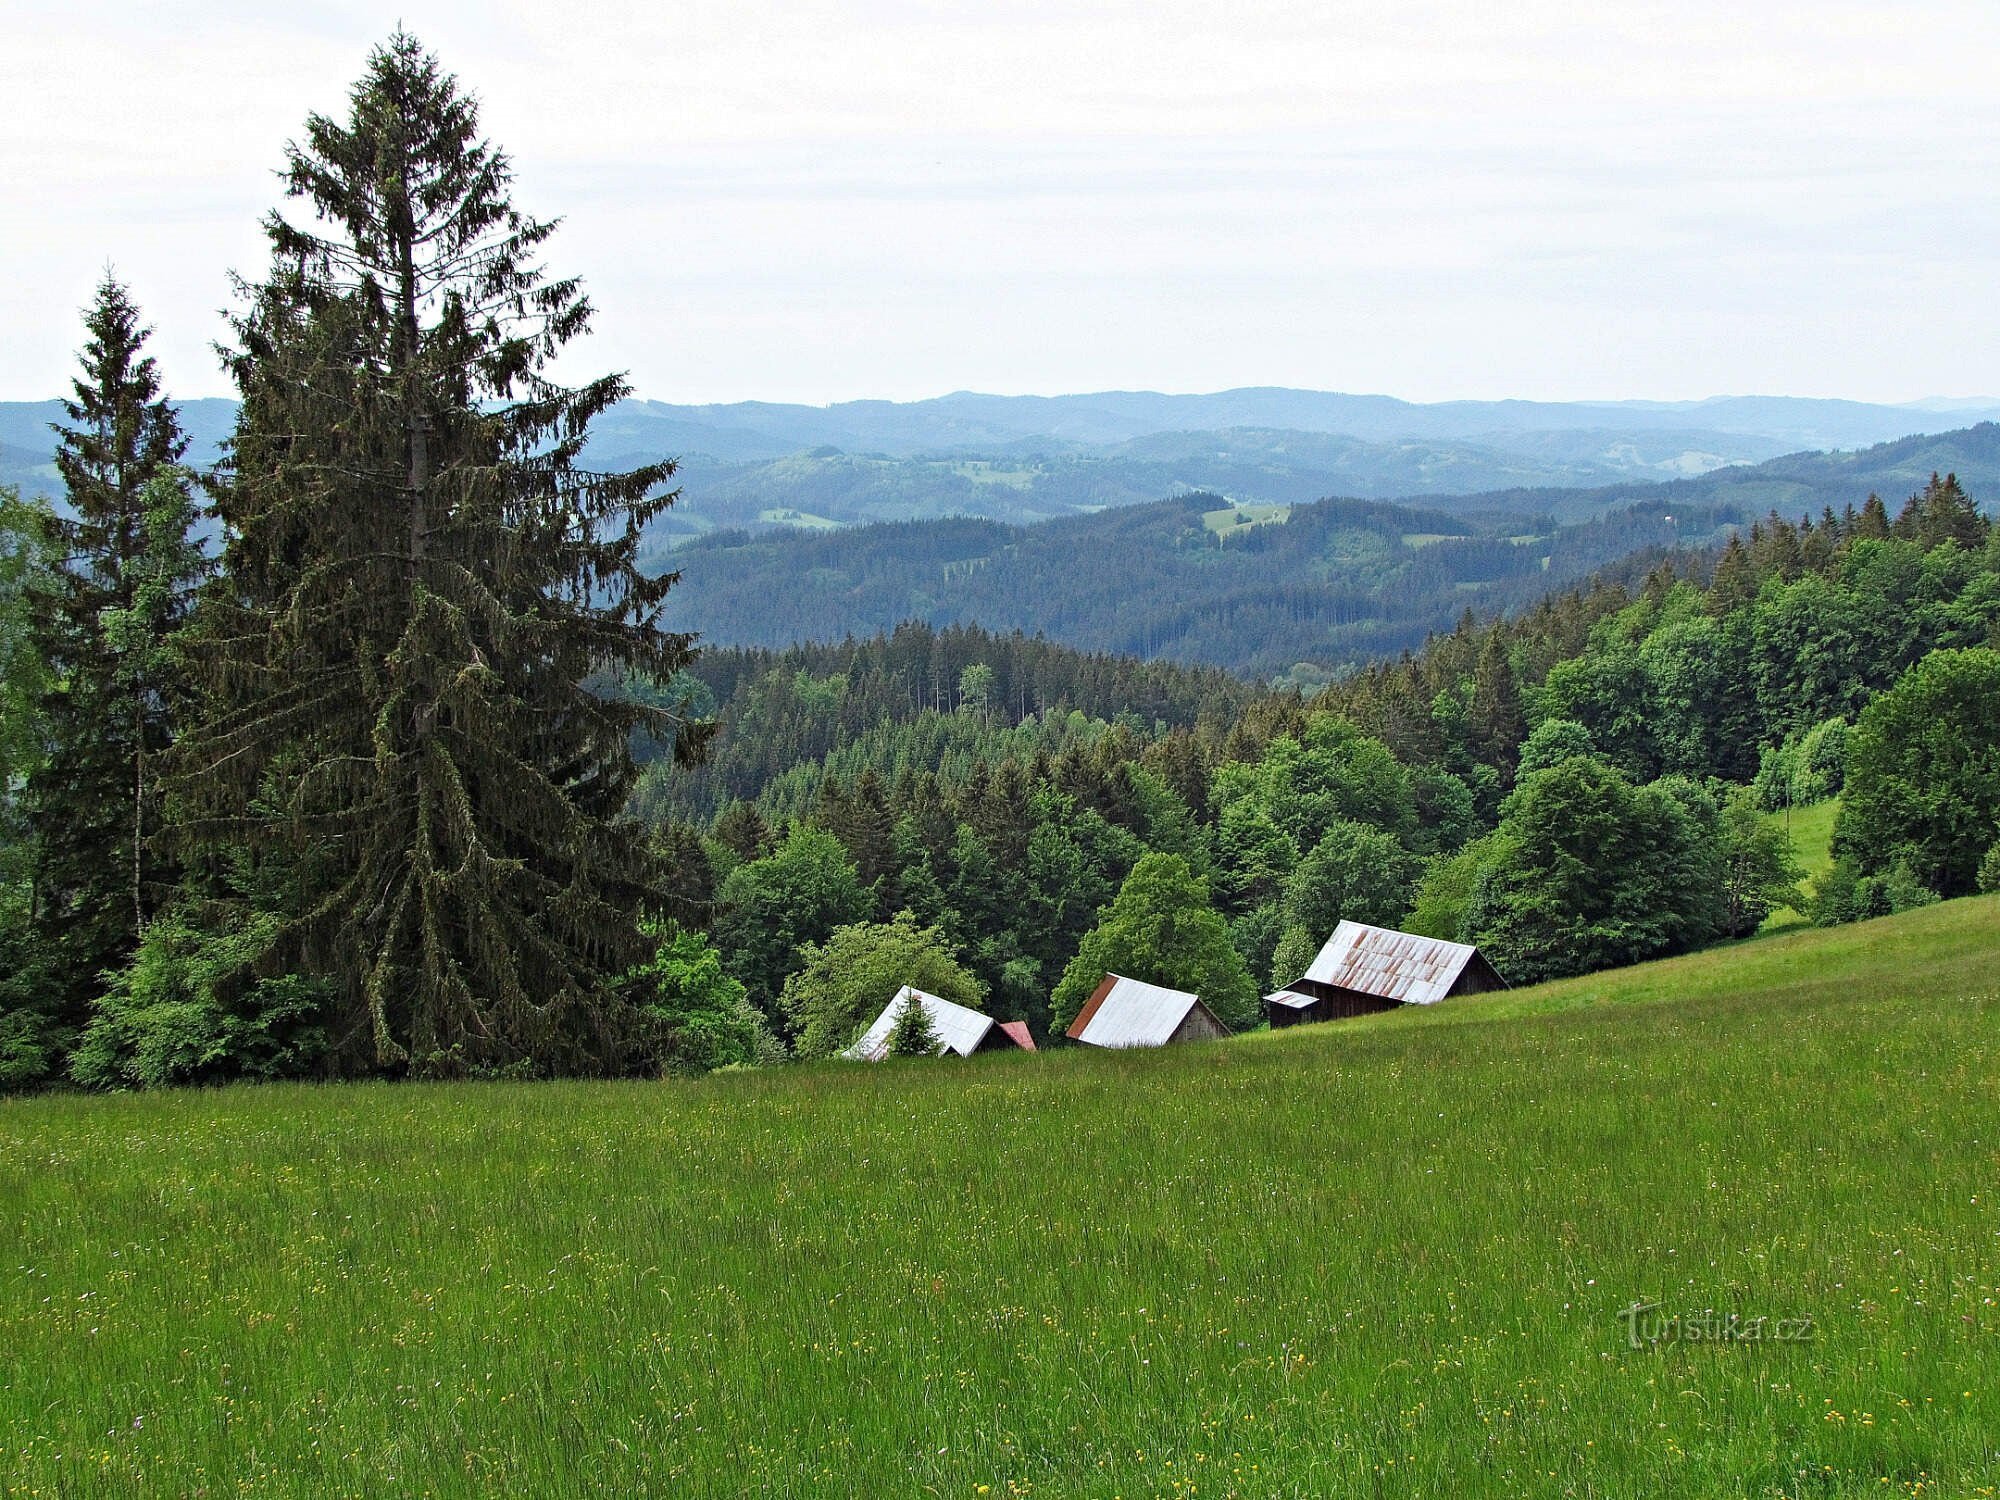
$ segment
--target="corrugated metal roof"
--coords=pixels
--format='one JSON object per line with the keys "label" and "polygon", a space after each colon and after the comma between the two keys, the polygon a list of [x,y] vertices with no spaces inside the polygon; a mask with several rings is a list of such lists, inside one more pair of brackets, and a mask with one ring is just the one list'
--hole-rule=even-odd
{"label": "corrugated metal roof", "polygon": [[1314,997],[1289,990],[1280,990],[1264,997],[1266,1005],[1277,1005],[1300,1009],[1310,1008],[1317,1003]]}
{"label": "corrugated metal roof", "polygon": [[996,1023],[991,1017],[905,984],[858,1041],[851,1046],[845,1055],[856,1060],[879,1061],[887,1056],[888,1041],[898,1014],[913,995],[923,1007],[940,1039],[937,1055],[951,1053],[970,1057]]}
{"label": "corrugated metal roof", "polygon": [[1444,999],[1477,950],[1472,946],[1342,920],[1302,979],[1408,1004],[1430,1004]]}
{"label": "corrugated metal roof", "polygon": [[1198,1002],[1197,995],[1109,973],[1105,982],[1071,1027],[1068,1036],[1091,1045],[1110,1048],[1156,1046],[1167,1043]]}

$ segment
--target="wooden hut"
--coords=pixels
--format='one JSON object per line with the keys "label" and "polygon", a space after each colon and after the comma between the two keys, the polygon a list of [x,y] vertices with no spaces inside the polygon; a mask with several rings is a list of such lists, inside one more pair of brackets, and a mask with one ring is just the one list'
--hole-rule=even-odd
{"label": "wooden hut", "polygon": [[1004,1022],[905,984],[861,1037],[844,1054],[851,1059],[874,1062],[888,1057],[889,1040],[899,1014],[913,997],[926,1013],[940,1041],[936,1055],[970,1056],[979,1052],[1002,1050],[1037,1050],[1025,1022]]}
{"label": "wooden hut", "polygon": [[1476,947],[1343,920],[1302,977],[1265,998],[1266,1013],[1272,1028],[1350,1017],[1410,1004],[1431,1004],[1451,997],[1506,988],[1505,981]]}
{"label": "wooden hut", "polygon": [[1219,1038],[1229,1035],[1228,1030],[1195,994],[1107,973],[1068,1029],[1067,1037],[1086,1045],[1111,1048],[1151,1047],[1186,1041]]}

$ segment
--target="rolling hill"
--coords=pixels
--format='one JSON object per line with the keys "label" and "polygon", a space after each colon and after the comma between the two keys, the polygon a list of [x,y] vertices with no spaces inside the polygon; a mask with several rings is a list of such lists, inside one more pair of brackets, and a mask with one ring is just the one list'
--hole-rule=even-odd
{"label": "rolling hill", "polygon": [[[1023,524],[1194,491],[1213,491],[1245,503],[1296,503],[1330,495],[1372,499],[1648,485],[1763,461],[1803,449],[1848,448],[1997,414],[1977,404],[1952,411],[1774,398],[1733,398],[1697,403],[1464,402],[1422,405],[1378,397],[1255,388],[1196,397],[1127,392],[1048,398],[957,395],[917,402],[851,402],[823,408],[757,403],[689,407],[632,399],[609,411],[595,426],[589,459],[605,469],[682,458],[684,503],[661,522],[662,534],[683,539],[718,529],[842,525],[962,514]],[[48,424],[61,414],[55,402],[0,403],[0,480],[32,493],[53,491]],[[234,403],[209,399],[184,406],[193,464],[212,463],[233,419]]]}
{"label": "rolling hill", "polygon": [[877,633],[906,619],[1041,632],[1068,645],[1226,667],[1268,678],[1308,664],[1320,674],[1414,646],[1464,612],[1512,608],[1613,563],[1642,568],[1662,549],[1706,545],[1773,509],[1794,517],[1859,503],[1873,490],[1897,505],[1935,470],[1956,471],[1978,498],[2000,497],[2000,424],[1903,440],[1852,453],[1799,454],[1679,481],[1587,489],[1516,489],[1392,505],[1345,499],[1281,506],[1229,506],[1219,495],[1195,493],[1022,527],[970,517],[802,532],[785,528],[727,531],[652,554],[653,565],[682,570],[667,618],[717,644],[775,646]]}
{"label": "rolling hill", "polygon": [[672,1083],[278,1086],[1,1100],[0,1454],[18,1494],[253,1493],[1109,1496],[1979,1495],[2000,1481],[2000,1258],[1991,1099],[2000,1082],[2000,898],[1987,897],[1424,1010],[1142,1054],[1072,1051],[945,1062],[819,1065]]}
{"label": "rolling hill", "polygon": [[876,634],[908,619],[1038,633],[1072,647],[1224,667],[1266,678],[1311,664],[1298,681],[1309,686],[1345,666],[1412,647],[1465,612],[1512,608],[1624,558],[1643,569],[1661,548],[1712,540],[1745,513],[1683,506],[1671,521],[1661,506],[1640,505],[1560,528],[1547,517],[1488,512],[1467,516],[1355,500],[1270,509],[1230,507],[1217,496],[1192,495],[1019,528],[971,518],[882,525],[823,533],[724,533],[656,556],[655,564],[682,570],[664,617],[671,628],[696,629],[711,644],[777,646]]}
{"label": "rolling hill", "polygon": [[915,402],[855,401],[819,407],[753,402],[699,406],[629,403],[686,438],[678,451],[754,458],[753,439],[762,439],[769,457],[825,445],[897,456],[1000,448],[1024,440],[1053,440],[1092,446],[1111,446],[1153,433],[1256,428],[1339,435],[1375,442],[1418,440],[1504,444],[1530,435],[1566,432],[1705,433],[1762,439],[1786,449],[1859,447],[1921,430],[2000,417],[2000,404],[1962,406],[1943,414],[1929,405],[1889,406],[1847,401],[1767,397],[1727,397],[1685,402],[1603,402],[1463,401],[1423,404],[1388,397],[1265,387],[1196,395],[1126,391],[1047,397],[1008,397],[965,392]]}

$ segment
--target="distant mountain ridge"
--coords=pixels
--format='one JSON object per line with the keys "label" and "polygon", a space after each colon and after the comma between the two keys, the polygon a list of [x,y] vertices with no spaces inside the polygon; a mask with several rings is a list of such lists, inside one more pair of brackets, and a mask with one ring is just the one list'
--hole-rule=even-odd
{"label": "distant mountain ridge", "polygon": [[[1003,397],[964,392],[918,402],[858,401],[821,407],[755,402],[684,406],[636,399],[617,404],[594,428],[587,461],[607,469],[681,457],[683,500],[662,522],[662,535],[685,541],[716,530],[830,527],[964,515],[1019,525],[1206,490],[1239,502],[1293,504],[1331,495],[1386,501],[1548,490],[1577,491],[1558,508],[1575,515],[1611,502],[1595,496],[1759,464],[1807,450],[1850,450],[1999,414],[2000,407],[1941,401],[1902,407],[1801,398],[1729,397],[1697,402],[1405,402],[1391,397],[1247,387],[1199,396],[1120,391],[1055,397]],[[48,495],[60,488],[49,456],[60,405],[52,402],[0,403],[0,481]],[[234,422],[235,403],[212,398],[183,404],[192,464],[213,463]]]}
{"label": "distant mountain ridge", "polygon": [[[662,430],[685,434],[684,452],[736,458],[775,457],[823,445],[899,458],[978,449],[1038,438],[1101,448],[1164,432],[1259,428],[1335,434],[1367,441],[1421,439],[1501,444],[1511,435],[1559,431],[1702,432],[1763,439],[1788,450],[1856,447],[1936,428],[1941,414],[1935,406],[1896,406],[1817,398],[1723,397],[1677,402],[1544,402],[1509,400],[1414,403],[1391,397],[1265,387],[1192,395],[1113,391],[1067,396],[996,396],[964,391],[916,402],[856,401],[821,407],[754,402],[690,406],[634,400]],[[2000,402],[1952,410],[1954,422],[2000,418]]]}

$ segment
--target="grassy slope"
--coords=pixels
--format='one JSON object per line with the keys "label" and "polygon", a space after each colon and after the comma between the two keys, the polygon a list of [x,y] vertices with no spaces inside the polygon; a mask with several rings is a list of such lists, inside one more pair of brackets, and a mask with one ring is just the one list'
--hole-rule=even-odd
{"label": "grassy slope", "polygon": [[[1974,1494],[2000,1482],[2000,900],[1982,897],[1840,931],[1798,933],[1631,971],[1344,1025],[1146,1055],[1061,1054],[769,1072],[680,1085],[286,1088],[11,1102],[0,1115],[0,1467],[8,1493],[583,1493],[1137,1496]],[[1813,1342],[1626,1348],[1616,1310],[1639,1297],[1677,1312],[1812,1317]]]}
{"label": "grassy slope", "polygon": [[[1810,806],[1768,814],[1772,821],[1788,828],[1799,864],[1804,871],[1803,890],[1810,897],[1820,877],[1832,866],[1831,841],[1840,801],[1835,798]],[[1802,913],[1788,906],[1772,912],[1765,922],[1763,930],[1769,932],[1800,926],[1808,920]]]}

